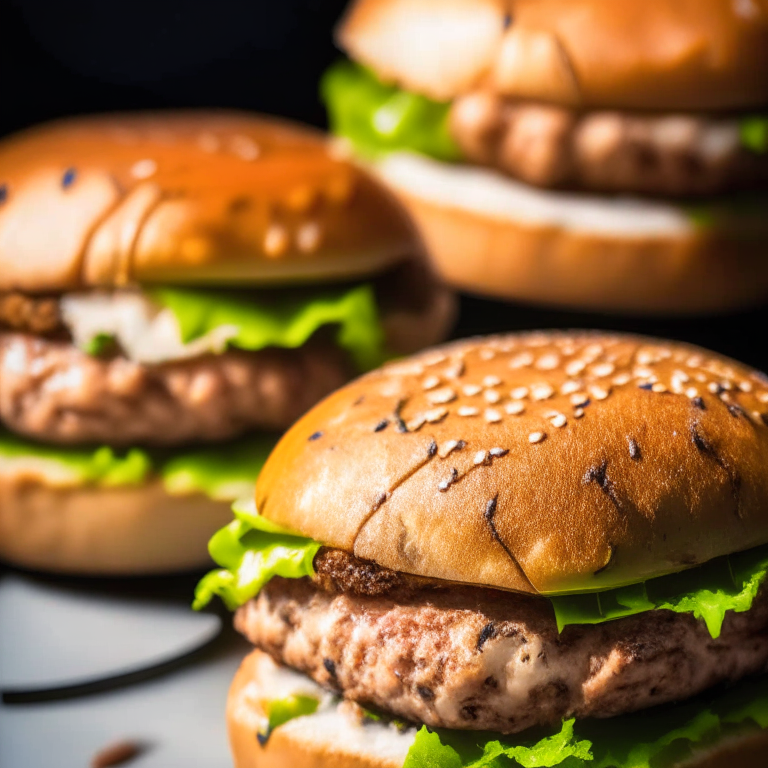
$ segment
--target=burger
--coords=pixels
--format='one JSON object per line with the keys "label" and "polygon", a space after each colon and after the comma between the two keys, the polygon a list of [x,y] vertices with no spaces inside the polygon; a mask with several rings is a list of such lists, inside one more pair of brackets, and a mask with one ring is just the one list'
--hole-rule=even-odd
{"label": "burger", "polygon": [[322,88],[334,132],[366,159],[409,205],[441,274],[457,287],[479,294],[590,310],[669,314],[726,311],[758,303],[768,298],[768,264],[765,259],[768,164],[768,4],[763,0],[652,0],[617,3],[613,0],[356,0],[339,26],[338,43],[352,58],[328,71]]}
{"label": "burger", "polygon": [[84,574],[148,574],[209,565],[205,542],[229,519],[232,500],[251,491],[256,474],[279,433],[327,393],[390,356],[413,351],[443,338],[451,322],[452,296],[433,279],[410,221],[394,198],[364,172],[335,156],[322,135],[296,125],[244,114],[220,112],[117,115],[69,120],[29,130],[0,142],[0,559],[30,568]]}
{"label": "burger", "polygon": [[221,567],[199,583],[197,607],[218,594],[235,613],[235,626],[257,647],[237,671],[226,710],[236,768],[504,768],[655,768],[765,765],[768,728],[768,378],[741,364],[695,347],[625,335],[552,332],[479,338],[438,348],[386,366],[337,391],[303,417],[276,445],[256,483],[255,505],[237,505],[234,521],[211,539],[211,552]]}

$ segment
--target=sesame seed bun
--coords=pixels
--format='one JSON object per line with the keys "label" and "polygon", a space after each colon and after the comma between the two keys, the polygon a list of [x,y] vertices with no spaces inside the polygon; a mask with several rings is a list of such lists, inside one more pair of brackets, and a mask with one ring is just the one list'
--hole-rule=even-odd
{"label": "sesame seed bun", "polygon": [[748,367],[692,346],[631,336],[581,332],[543,332],[475,339],[442,347],[384,367],[344,387],[305,415],[278,443],[256,483],[256,504],[261,514],[278,524],[392,570],[423,577],[542,594],[609,588],[660,576],[768,542],[768,378]]}
{"label": "sesame seed bun", "polygon": [[763,0],[659,0],[617,3],[612,0],[357,0],[338,29],[338,42],[352,57],[375,70],[380,77],[439,100],[448,100],[484,82],[506,96],[545,101],[574,107],[667,110],[727,110],[760,107],[768,104],[768,4]]}
{"label": "sesame seed bun", "polygon": [[[392,726],[376,722],[360,723],[344,711],[344,705],[292,720],[274,730],[263,747],[254,736],[264,724],[263,703],[275,698],[275,686],[296,687],[295,674],[277,666],[265,653],[255,651],[245,658],[237,673],[230,689],[227,706],[227,724],[235,768],[284,768],[289,765],[304,768],[401,768],[414,738],[414,728],[399,734]],[[768,744],[768,734],[752,734],[717,745],[709,745],[686,763],[664,763],[670,768],[763,768]]]}
{"label": "sesame seed bun", "polygon": [[420,251],[415,234],[400,206],[363,171],[335,155],[321,133],[277,120],[236,112],[118,115],[57,122],[18,134],[0,143],[0,291],[45,292],[157,282],[254,285],[283,284],[306,280],[334,280],[373,275]]}
{"label": "sesame seed bun", "polygon": [[210,562],[207,552],[207,543],[211,534],[231,520],[230,502],[213,500],[201,494],[170,495],[159,480],[131,487],[57,486],[44,480],[33,471],[15,468],[0,471],[0,560],[33,570],[90,576],[143,575],[173,573],[206,567]]}
{"label": "sesame seed bun", "polygon": [[486,168],[444,163],[408,153],[392,153],[375,166],[380,177],[400,196],[419,228],[437,273],[450,285],[475,294],[589,310],[649,314],[686,314],[727,311],[761,303],[768,298],[768,261],[764,258],[768,229],[764,219],[745,221],[738,215],[721,223],[699,221],[684,205],[663,201],[537,189]]}

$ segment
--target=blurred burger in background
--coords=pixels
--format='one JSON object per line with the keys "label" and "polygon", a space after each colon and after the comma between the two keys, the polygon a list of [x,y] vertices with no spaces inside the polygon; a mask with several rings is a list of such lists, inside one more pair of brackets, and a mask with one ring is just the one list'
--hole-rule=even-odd
{"label": "blurred burger in background", "polygon": [[729,310],[763,301],[768,295],[766,198],[757,193],[768,181],[768,8],[766,0],[652,0],[617,4],[611,0],[357,0],[338,28],[338,42],[352,59],[329,70],[322,86],[334,132],[348,141],[409,204],[440,272],[454,285],[479,294],[585,309],[642,313],[691,313]]}
{"label": "blurred burger in background", "polygon": [[333,156],[321,134],[286,123],[234,113],[168,113],[79,119],[46,125],[3,141],[0,151],[0,559],[30,568],[85,574],[145,574],[199,567],[207,561],[206,539],[229,518],[230,501],[249,491],[275,437],[313,404],[355,374],[444,337],[452,320],[452,296],[435,282],[421,257],[419,242],[401,206],[364,172]]}

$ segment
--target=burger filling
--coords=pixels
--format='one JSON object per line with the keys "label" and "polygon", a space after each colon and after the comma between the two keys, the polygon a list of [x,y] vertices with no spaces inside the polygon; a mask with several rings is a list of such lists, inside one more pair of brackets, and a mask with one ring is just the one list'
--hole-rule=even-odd
{"label": "burger filling", "polygon": [[758,115],[715,117],[705,114],[665,115],[608,111],[586,113],[551,105],[512,101],[485,90],[466,94],[449,103],[440,103],[380,82],[368,69],[343,61],[325,75],[323,91],[334,133],[350,141],[358,152],[374,161],[391,152],[413,152],[448,162],[466,162],[482,165],[536,186],[677,197],[698,197],[759,188],[768,180],[768,118]]}
{"label": "burger filling", "polygon": [[[56,485],[138,485],[160,477],[170,494],[202,493],[229,502],[250,491],[256,473],[274,443],[273,433],[284,429],[313,404],[348,380],[353,374],[379,365],[387,356],[380,304],[392,303],[385,286],[356,284],[310,290],[272,290],[268,292],[165,288],[73,293],[57,297],[38,297],[17,293],[0,294],[0,461],[0,474],[15,480],[22,477]],[[215,452],[193,446],[219,440]],[[399,302],[410,310],[407,297]]]}
{"label": "burger filling", "polygon": [[[239,608],[235,624],[254,644],[281,663],[304,672],[325,688],[387,719],[419,725],[404,766],[500,766],[505,756],[525,766],[609,766],[643,768],[660,765],[658,756],[685,756],[699,744],[710,744],[744,730],[768,728],[768,690],[763,679],[737,682],[768,670],[768,546],[668,576],[606,592],[543,598],[428,580],[392,572],[276,527],[248,505],[235,505],[235,520],[214,537],[209,550],[222,568],[209,574],[197,588],[197,609],[219,594],[230,608]],[[612,718],[605,726],[595,718]]]}
{"label": "burger filling", "polygon": [[[589,718],[624,717],[630,730],[635,716],[643,723],[654,722],[655,715],[640,712],[694,696],[768,670],[768,547],[761,547],[682,572],[609,591],[579,595],[541,597],[445,583],[396,573],[281,529],[258,514],[250,503],[235,506],[235,520],[211,539],[210,552],[222,568],[209,574],[198,586],[195,606],[200,609],[216,594],[237,612],[236,625],[254,644],[281,663],[304,672],[327,689],[392,718],[425,725],[411,749],[453,749],[440,729],[520,735],[513,738],[498,736],[497,743],[524,744],[537,729],[566,729],[570,740],[594,727]],[[744,685],[761,696],[747,701],[762,717],[744,716],[754,727],[768,728],[768,704],[764,687]],[[557,762],[523,762],[534,767],[562,765],[569,755],[584,761],[573,765],[652,765],[648,762],[604,762],[569,751]],[[718,718],[701,716],[708,739],[721,728]],[[701,705],[696,699],[672,710],[687,713]],[[494,742],[464,735],[486,750]],[[446,761],[434,765],[476,765]]]}

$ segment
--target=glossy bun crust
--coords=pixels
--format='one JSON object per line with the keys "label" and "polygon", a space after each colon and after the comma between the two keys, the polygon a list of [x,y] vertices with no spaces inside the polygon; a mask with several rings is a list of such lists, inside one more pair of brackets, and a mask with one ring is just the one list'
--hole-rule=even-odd
{"label": "glossy bun crust", "polygon": [[512,0],[358,0],[339,28],[338,41],[353,58],[374,69],[381,78],[444,101],[478,86],[488,86],[509,97],[546,101],[573,107],[666,110],[719,110],[746,109],[768,105],[768,0]]}
{"label": "glossy bun crust", "polygon": [[[235,768],[286,768],[293,765],[302,768],[401,768],[404,761],[401,746],[397,744],[382,748],[381,742],[375,742],[370,725],[360,726],[351,719],[346,723],[335,718],[333,729],[324,730],[321,723],[314,724],[312,716],[293,720],[275,730],[263,748],[254,736],[258,723],[263,722],[264,714],[259,705],[260,700],[270,700],[270,691],[263,677],[269,677],[275,664],[261,651],[254,651],[244,660],[235,677],[230,689],[227,706],[227,724]],[[768,732],[758,732],[726,743],[717,748],[710,748],[684,763],[664,764],[672,768],[763,768],[768,747]]]}
{"label": "glossy bun crust", "polygon": [[407,218],[393,198],[361,170],[334,155],[321,133],[278,120],[238,113],[202,112],[121,115],[61,121],[30,130],[0,142],[0,291],[52,292],[92,287],[116,287],[138,282],[272,284],[311,280],[334,280],[372,275],[421,250]]}
{"label": "glossy bun crust", "polygon": [[255,494],[258,510],[272,521],[387,568],[424,577],[544,594],[612,587],[661,575],[768,542],[768,380],[752,369],[703,350],[673,342],[598,333],[543,333],[470,340],[429,351],[371,373],[335,393],[303,417],[278,444],[259,477]]}

